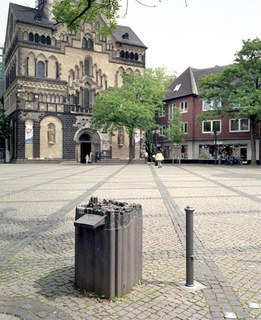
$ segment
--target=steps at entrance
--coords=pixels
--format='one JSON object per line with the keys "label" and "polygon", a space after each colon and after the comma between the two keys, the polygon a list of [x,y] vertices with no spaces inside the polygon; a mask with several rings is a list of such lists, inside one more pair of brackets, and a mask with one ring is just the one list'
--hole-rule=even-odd
{"label": "steps at entrance", "polygon": [[128,159],[102,159],[102,160],[97,162],[97,164],[104,165],[108,164],[112,165],[113,164],[143,164],[145,163],[144,159],[133,159],[130,163]]}

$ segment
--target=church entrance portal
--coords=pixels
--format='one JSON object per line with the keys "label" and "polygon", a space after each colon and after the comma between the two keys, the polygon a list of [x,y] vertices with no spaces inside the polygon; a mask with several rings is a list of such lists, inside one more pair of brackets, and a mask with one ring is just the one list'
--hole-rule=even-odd
{"label": "church entrance portal", "polygon": [[85,133],[80,136],[79,141],[81,145],[80,150],[80,162],[82,163],[86,163],[86,155],[88,154],[90,161],[90,156],[92,156],[92,138],[90,134],[86,133]]}
{"label": "church entrance portal", "polygon": [[95,162],[99,160],[100,158],[100,138],[97,132],[90,130],[86,131],[85,131],[79,136],[78,145],[78,152],[79,158],[80,163],[86,163],[86,155],[88,154],[90,162]]}
{"label": "church entrance portal", "polygon": [[81,145],[81,155],[80,162],[82,163],[86,163],[86,155],[87,153],[90,157],[91,151],[91,143],[89,142],[82,142]]}

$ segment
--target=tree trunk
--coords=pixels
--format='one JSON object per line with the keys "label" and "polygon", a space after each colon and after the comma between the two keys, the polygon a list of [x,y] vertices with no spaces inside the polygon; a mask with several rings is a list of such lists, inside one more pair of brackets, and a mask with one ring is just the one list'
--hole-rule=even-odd
{"label": "tree trunk", "polygon": [[254,166],[256,165],[256,148],[255,131],[255,123],[253,119],[251,117],[250,120],[250,131],[251,147],[251,165]]}
{"label": "tree trunk", "polygon": [[129,131],[129,162],[133,162],[132,161],[134,158],[134,150],[135,152],[134,145],[134,134],[132,130],[130,133]]}

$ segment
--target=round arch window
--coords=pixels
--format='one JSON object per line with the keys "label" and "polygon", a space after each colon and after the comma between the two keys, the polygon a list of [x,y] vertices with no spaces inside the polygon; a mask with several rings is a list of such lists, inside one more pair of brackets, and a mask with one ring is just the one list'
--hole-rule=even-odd
{"label": "round arch window", "polygon": [[91,140],[91,136],[88,134],[82,134],[79,139],[79,141],[84,142],[90,142]]}

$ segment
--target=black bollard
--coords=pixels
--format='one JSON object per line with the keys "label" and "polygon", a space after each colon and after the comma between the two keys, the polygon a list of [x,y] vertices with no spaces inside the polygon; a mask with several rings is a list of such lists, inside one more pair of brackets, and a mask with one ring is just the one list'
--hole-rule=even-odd
{"label": "black bollard", "polygon": [[194,266],[193,245],[193,214],[195,209],[191,206],[190,205],[185,208],[186,214],[186,281],[185,286],[189,287],[193,287],[194,285]]}

